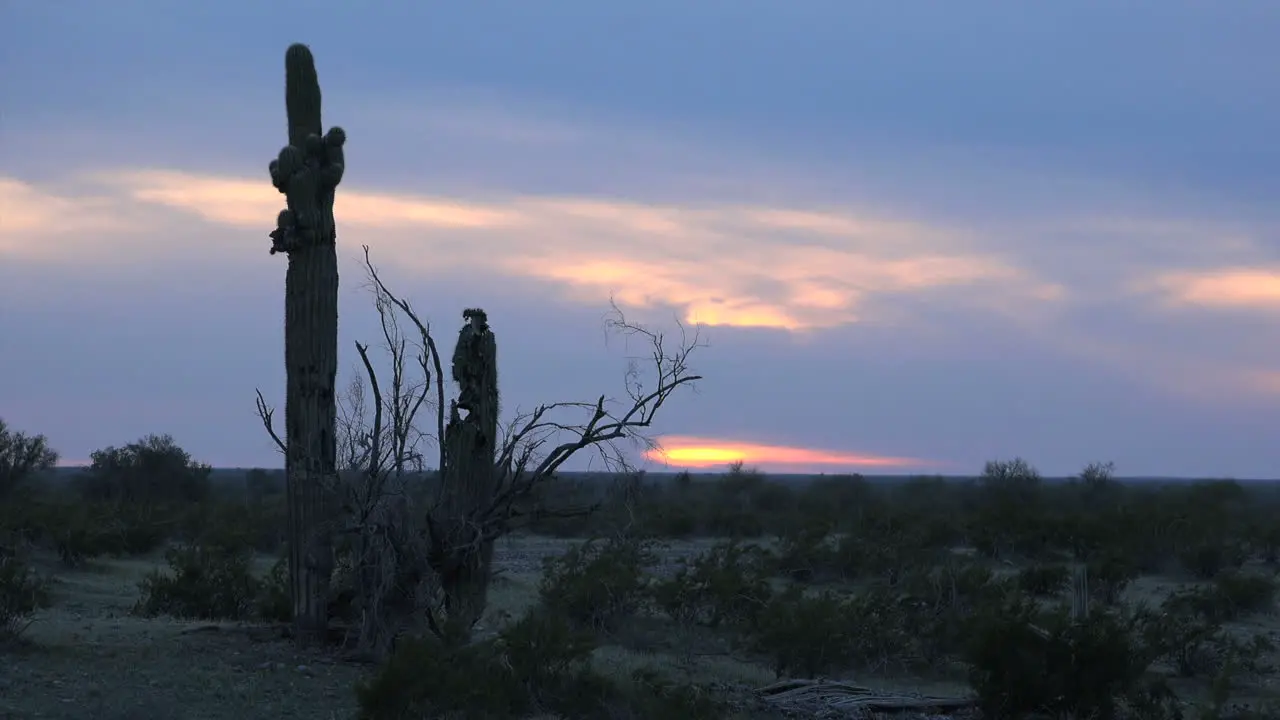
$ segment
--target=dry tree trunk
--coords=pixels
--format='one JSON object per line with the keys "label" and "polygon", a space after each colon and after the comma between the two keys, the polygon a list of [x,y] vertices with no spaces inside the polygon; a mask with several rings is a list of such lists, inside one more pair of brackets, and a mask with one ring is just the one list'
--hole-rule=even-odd
{"label": "dry tree trunk", "polygon": [[[361,533],[358,557],[365,560],[362,644],[375,652],[385,652],[396,635],[419,616],[433,633],[447,641],[466,642],[486,607],[495,539],[511,530],[513,521],[548,515],[580,515],[593,508],[548,509],[532,499],[538,488],[579,451],[590,448],[614,468],[626,465],[616,440],[638,440],[675,389],[702,379],[689,371],[688,358],[702,344],[696,331],[691,338],[681,327],[681,347],[671,351],[663,335],[628,322],[616,308],[617,316],[607,322],[610,330],[650,344],[653,377],[642,384],[638,366],[628,369],[626,388],[632,405],[616,415],[609,411],[603,394],[592,403],[568,402],[540,405],[532,412],[516,416],[501,439],[498,430],[499,401],[495,337],[482,310],[468,308],[452,359],[452,376],[459,386],[458,399],[446,407],[444,384],[436,381],[436,433],[439,442],[440,494],[430,508],[414,508],[405,503],[383,506],[384,491],[379,481],[352,520]],[[367,246],[365,261],[387,332],[387,312],[397,309],[414,324],[422,339],[418,362],[427,381],[417,389],[403,413],[392,412],[392,437],[412,430],[417,409],[425,399],[431,376],[442,377],[441,357],[428,328],[405,301],[397,297],[384,285],[369,260]],[[367,478],[374,481],[386,475],[380,443],[384,402],[378,379],[364,347],[357,343],[374,399],[374,421]],[[393,369],[399,366],[403,345],[384,332],[393,356]],[[398,478],[403,448],[398,445],[387,453]],[[259,415],[270,430],[270,410],[259,397]],[[437,593],[443,595],[444,624],[435,612]],[[585,412],[586,418],[575,421],[558,415]],[[392,371],[392,397],[402,376]]]}
{"label": "dry tree trunk", "polygon": [[273,185],[286,196],[288,207],[278,218],[271,251],[289,254],[285,286],[286,448],[290,582],[297,638],[302,644],[324,638],[326,633],[328,588],[333,565],[330,491],[335,473],[335,444],[338,278],[333,210],[334,192],[343,175],[345,133],[337,126],[322,136],[320,89],[312,54],[305,45],[294,44],[286,52],[286,104],[290,141],[270,167]]}
{"label": "dry tree trunk", "polygon": [[464,314],[467,324],[461,329],[452,360],[452,376],[460,387],[459,398],[451,407],[449,422],[445,428],[445,461],[442,476],[442,499],[437,520],[447,541],[448,556],[437,560],[449,627],[464,637],[480,618],[486,606],[494,543],[481,521],[481,515],[496,493],[495,461],[498,438],[498,392],[495,338],[483,309],[467,309]]}

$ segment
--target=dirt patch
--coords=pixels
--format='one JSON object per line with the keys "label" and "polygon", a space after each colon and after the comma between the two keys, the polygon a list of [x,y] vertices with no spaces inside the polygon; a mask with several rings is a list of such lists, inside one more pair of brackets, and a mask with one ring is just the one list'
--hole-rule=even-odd
{"label": "dirt patch", "polygon": [[54,607],[38,613],[22,647],[9,651],[0,674],[0,717],[111,720],[199,720],[219,718],[349,718],[356,711],[352,685],[365,669],[319,654],[302,653],[270,629],[234,624],[191,623],[162,618],[148,619],[133,617],[129,612],[138,597],[137,582],[148,572],[163,565],[160,558],[95,563],[80,571],[58,570],[54,587]]}

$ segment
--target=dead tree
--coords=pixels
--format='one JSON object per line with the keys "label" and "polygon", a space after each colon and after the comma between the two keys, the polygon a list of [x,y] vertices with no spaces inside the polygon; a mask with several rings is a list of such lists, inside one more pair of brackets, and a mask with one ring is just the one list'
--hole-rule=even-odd
{"label": "dead tree", "polygon": [[[365,345],[357,344],[368,389],[370,421],[351,404],[343,423],[357,440],[359,465],[336,490],[345,515],[336,532],[354,539],[351,555],[361,594],[360,646],[375,656],[384,656],[397,634],[427,630],[452,641],[464,641],[485,609],[495,540],[530,520],[549,515],[584,513],[591,508],[555,508],[537,499],[537,490],[582,450],[595,451],[613,470],[627,467],[622,440],[653,446],[644,436],[663,404],[679,388],[702,379],[690,371],[688,359],[701,344],[698,334],[682,334],[679,347],[671,347],[664,335],[629,322],[615,306],[607,324],[610,331],[647,344],[647,364],[633,361],[626,374],[627,399],[615,402],[602,395],[593,402],[564,402],[541,405],[500,425],[495,336],[483,311],[467,309],[449,365],[459,390],[453,401],[446,400],[442,360],[431,331],[408,302],[389,291],[364,250],[366,269],[382,324],[391,370],[388,385],[382,381]],[[422,444],[436,444],[437,485],[434,493],[413,493]],[[418,424],[421,409],[434,408],[434,427],[423,431]],[[409,343],[399,331],[398,318],[408,321],[416,337]],[[270,409],[262,405],[259,413],[270,430]]]}

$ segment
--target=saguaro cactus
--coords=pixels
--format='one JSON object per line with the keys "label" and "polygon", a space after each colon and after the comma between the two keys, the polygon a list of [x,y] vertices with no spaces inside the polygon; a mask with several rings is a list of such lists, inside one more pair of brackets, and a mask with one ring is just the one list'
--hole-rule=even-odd
{"label": "saguaro cactus", "polygon": [[321,95],[313,55],[305,44],[292,44],[286,52],[286,102],[289,143],[269,165],[272,183],[286,198],[287,208],[279,214],[270,253],[283,252],[289,256],[285,282],[286,450],[290,584],[297,638],[304,643],[324,637],[327,627],[327,596],[333,564],[330,483],[335,474],[338,271],[335,244],[334,195],[344,171],[345,132],[336,126],[322,136]]}
{"label": "saguaro cactus", "polygon": [[449,624],[464,634],[479,619],[485,607],[493,553],[493,540],[483,537],[483,529],[475,522],[479,514],[494,500],[496,476],[495,471],[499,403],[495,338],[483,309],[469,309],[463,312],[465,324],[461,329],[452,359],[452,377],[459,385],[459,398],[451,405],[449,421],[445,429],[445,465],[442,476],[443,490],[442,508],[450,552],[448,560],[437,566],[445,595]]}

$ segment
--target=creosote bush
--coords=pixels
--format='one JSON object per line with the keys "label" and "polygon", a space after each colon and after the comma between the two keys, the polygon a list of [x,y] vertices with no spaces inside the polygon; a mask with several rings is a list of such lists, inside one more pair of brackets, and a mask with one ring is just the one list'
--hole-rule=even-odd
{"label": "creosote bush", "polygon": [[718,719],[728,717],[721,701],[696,688],[670,682],[651,669],[640,668],[625,682],[604,677],[592,668],[591,658],[596,646],[595,634],[544,606],[537,606],[491,639],[454,646],[428,635],[402,641],[375,676],[356,685],[362,720],[405,720],[429,717],[507,718],[524,718],[536,713],[554,713],[564,717],[610,720],[617,718],[657,718]]}
{"label": "creosote bush", "polygon": [[544,564],[544,574],[539,590],[541,601],[552,611],[579,625],[600,631],[615,630],[619,623],[634,614],[647,599],[647,582],[645,570],[656,562],[650,542],[631,538],[613,538],[603,542],[590,540],[574,546],[560,557],[547,559]]}
{"label": "creosote bush", "polygon": [[772,666],[778,676],[819,677],[834,671],[856,668],[882,670],[896,662],[901,650],[909,646],[910,640],[902,623],[896,620],[892,596],[885,592],[868,592],[846,595],[825,589],[813,595],[794,585],[769,601],[761,613],[757,629],[749,634],[748,648],[772,659]]}
{"label": "creosote bush", "polygon": [[971,680],[985,717],[994,720],[1025,718],[1035,713],[1109,720],[1115,718],[1120,701],[1139,692],[1141,679],[1152,659],[1132,619],[1099,607],[1081,619],[1072,619],[1065,608],[1044,612],[1025,599],[1013,599],[1001,606],[988,608],[977,620],[965,657],[972,669]]}
{"label": "creosote bush", "polygon": [[724,626],[753,629],[774,593],[770,580],[776,562],[770,554],[758,546],[729,541],[716,545],[694,559],[681,559],[680,566],[673,576],[654,582],[650,588],[650,593],[657,608],[679,623],[691,623],[713,628]]}
{"label": "creosote bush", "polygon": [[495,640],[453,648],[431,635],[402,641],[374,678],[357,685],[357,694],[365,720],[390,720],[444,716],[451,712],[463,712],[469,717],[497,718],[518,717],[536,710],[580,710],[604,700],[603,682],[589,671],[589,656],[595,645],[591,634],[575,629],[563,616],[533,612],[503,631]]}
{"label": "creosote bush", "polygon": [[164,555],[172,574],[154,570],[139,583],[141,596],[134,608],[135,613],[148,617],[164,614],[180,618],[203,619],[243,619],[249,617],[255,608],[261,585],[251,572],[252,553],[243,547],[229,547],[211,544],[170,548]]}
{"label": "creosote bush", "polygon": [[[625,493],[594,480],[555,480],[539,492],[558,507],[601,505],[599,512],[572,517],[532,515],[531,531],[588,539],[546,562],[536,607],[522,619],[473,641],[401,635],[389,660],[361,688],[365,717],[475,716],[509,718],[542,711],[568,717],[726,717],[718,693],[687,683],[700,655],[723,655],[773,669],[780,675],[862,679],[870,673],[945,673],[948,680],[968,676],[989,717],[1060,716],[1175,719],[1163,680],[1207,685],[1216,717],[1228,717],[1233,693],[1275,673],[1276,649],[1251,627],[1275,608],[1276,513],[1280,496],[1273,488],[1220,481],[1171,485],[1125,484],[1094,476],[1064,483],[1041,480],[1032,468],[1014,463],[994,464],[983,477],[969,481],[920,478],[889,484],[854,477],[782,484],[746,468],[666,482],[639,474],[625,478]],[[21,629],[48,598],[47,586],[20,560],[26,551],[60,555],[67,566],[83,566],[94,558],[147,555],[167,546],[168,569],[145,578],[136,610],[141,614],[288,621],[291,613],[285,564],[278,562],[261,580],[253,575],[253,557],[280,552],[286,515],[278,481],[260,471],[233,488],[214,487],[197,500],[175,496],[83,499],[76,484],[57,489],[26,481],[0,511],[0,629]],[[678,664],[621,677],[604,676],[598,644],[679,656]],[[359,622],[358,568],[338,564],[329,612],[336,622]],[[659,562],[664,539],[713,538],[701,553]],[[1087,571],[1090,601],[1080,617],[1067,612],[1079,570]],[[163,479],[128,478],[134,489],[159,488]]]}
{"label": "creosote bush", "polygon": [[31,616],[35,611],[50,606],[49,580],[30,568],[11,548],[0,553],[0,646],[18,640],[31,622]]}

